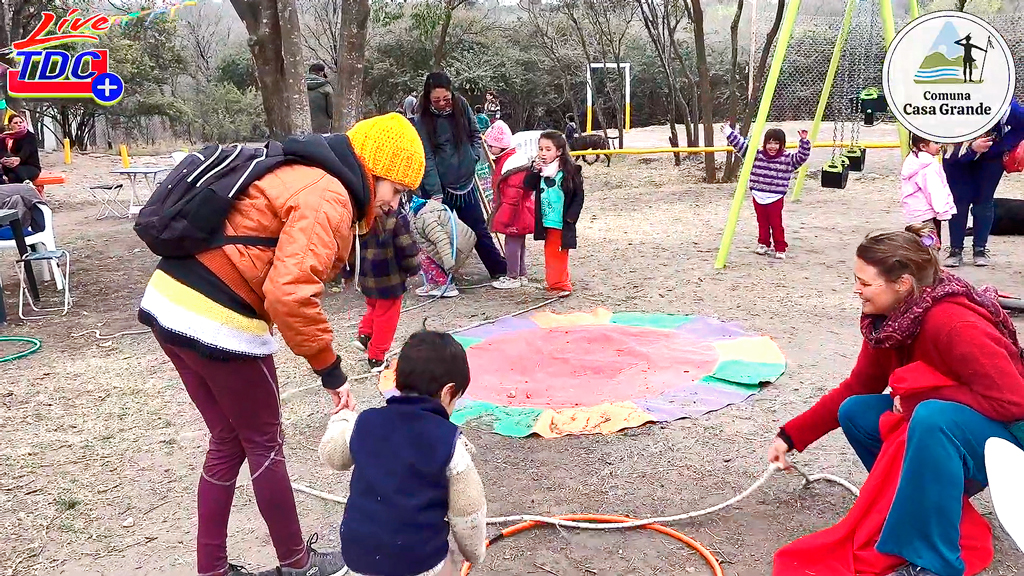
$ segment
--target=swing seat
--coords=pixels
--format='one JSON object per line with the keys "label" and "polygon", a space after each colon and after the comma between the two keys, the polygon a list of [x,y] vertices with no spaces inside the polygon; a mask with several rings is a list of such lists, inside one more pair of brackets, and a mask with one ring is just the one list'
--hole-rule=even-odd
{"label": "swing seat", "polygon": [[886,98],[883,91],[874,87],[867,87],[862,90],[858,96],[859,104],[859,110],[864,116],[864,124],[867,126],[872,126],[876,123],[877,115],[881,115],[888,110]]}
{"label": "swing seat", "polygon": [[849,171],[849,163],[843,156],[833,158],[822,167],[821,176],[821,186],[824,188],[843,189],[847,186]]}
{"label": "swing seat", "polygon": [[846,149],[842,152],[842,156],[848,161],[848,165],[849,171],[853,171],[860,172],[864,170],[866,159],[866,148],[859,146],[853,146]]}

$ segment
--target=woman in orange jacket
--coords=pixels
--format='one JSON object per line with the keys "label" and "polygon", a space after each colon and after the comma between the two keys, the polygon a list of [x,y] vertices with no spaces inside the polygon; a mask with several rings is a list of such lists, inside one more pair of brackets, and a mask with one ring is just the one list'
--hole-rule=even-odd
{"label": "woman in orange jacket", "polygon": [[349,258],[357,222],[368,224],[377,208],[397,205],[401,193],[419,187],[425,164],[423,145],[413,125],[399,114],[389,114],[358,122],[347,134],[309,135],[285,143],[304,164],[285,164],[253,183],[235,203],[225,225],[225,235],[279,238],[276,248],[232,245],[212,249],[193,258],[161,260],[146,289],[139,311],[139,320],[151,328],[179,375],[209,429],[211,438],[198,488],[197,570],[203,576],[240,576],[249,573],[227,562],[226,536],[236,479],[243,460],[248,460],[257,504],[267,524],[280,566],[278,573],[287,576],[331,575],[345,568],[339,552],[317,552],[303,541],[283,453],[278,384],[272,354],[277,350],[271,327],[276,324],[287,347],[307,360],[333,398],[334,412],[354,407],[339,356],[334,352],[332,328],[321,306],[324,283],[336,275]]}

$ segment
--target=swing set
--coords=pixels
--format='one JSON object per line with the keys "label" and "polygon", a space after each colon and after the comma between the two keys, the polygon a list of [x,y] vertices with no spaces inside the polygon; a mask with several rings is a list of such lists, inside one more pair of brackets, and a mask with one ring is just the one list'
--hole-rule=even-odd
{"label": "swing set", "polygon": [[[840,67],[840,61],[851,31],[855,9],[872,10],[875,0],[847,0],[841,29],[837,37],[808,138],[814,143],[817,139],[837,75],[842,70],[836,101],[840,104],[833,107],[833,135],[832,156],[821,171],[821,186],[825,188],[842,189],[847,185],[850,171],[863,171],[866,161],[866,146],[859,142],[861,125],[870,126],[877,124],[888,109],[885,97],[881,88],[870,86],[858,88],[851,87],[852,78],[848,66]],[[801,0],[789,0],[751,134],[751,141],[759,141],[764,131],[781,70],[800,8]],[[744,159],[715,264],[716,269],[725,268],[756,155],[748,154]],[[891,0],[877,0],[882,29],[883,50],[887,50],[895,35],[895,24]],[[793,193],[793,200],[799,199],[809,168],[806,162],[798,172]],[[909,133],[898,124],[900,146],[904,156],[909,152]],[[858,50],[854,58],[863,70],[869,70],[872,65],[863,50]],[[910,19],[918,18],[919,12],[917,0],[909,0]],[[874,14],[868,14],[868,38],[874,36]],[[842,148],[847,124],[850,124],[851,139],[848,147]],[[876,64],[881,69],[882,61]]]}

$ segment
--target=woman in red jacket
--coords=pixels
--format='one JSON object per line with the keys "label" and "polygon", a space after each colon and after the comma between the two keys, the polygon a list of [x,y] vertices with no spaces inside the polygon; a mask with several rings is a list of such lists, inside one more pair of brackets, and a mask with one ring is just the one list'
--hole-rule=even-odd
{"label": "woman in red jacket", "polygon": [[963,279],[942,270],[935,253],[913,233],[901,231],[870,236],[858,247],[854,267],[856,282],[854,291],[862,301],[863,346],[851,375],[808,410],[783,426],[769,449],[769,460],[787,467],[786,454],[792,450],[800,451],[839,426],[869,472],[882,446],[878,418],[887,411],[901,411],[900,399],[884,394],[894,369],[920,361],[962,386],[937,390],[933,397],[913,406],[899,486],[875,549],[908,561],[894,576],[962,576],[966,568],[960,556],[959,527],[963,494],[974,495],[986,487],[984,443],[994,436],[1022,445],[1008,430],[1008,425],[1024,419],[1024,357],[1012,322],[998,304],[993,291],[976,289]]}

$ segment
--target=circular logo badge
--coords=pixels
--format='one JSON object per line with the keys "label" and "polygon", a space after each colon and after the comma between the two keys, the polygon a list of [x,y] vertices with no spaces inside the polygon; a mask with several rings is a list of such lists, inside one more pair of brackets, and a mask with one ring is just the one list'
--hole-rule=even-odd
{"label": "circular logo badge", "polygon": [[985,133],[997,124],[1011,101],[1015,84],[1015,69],[1010,51],[1005,41],[991,25],[974,15],[952,11],[941,11],[919,17],[903,28],[890,44],[883,66],[883,87],[889,107],[897,119],[905,128],[934,142],[951,143],[967,141]]}
{"label": "circular logo badge", "polygon": [[120,100],[124,92],[124,82],[117,74],[108,72],[96,75],[91,82],[92,95],[99,104],[106,105],[111,105]]}

